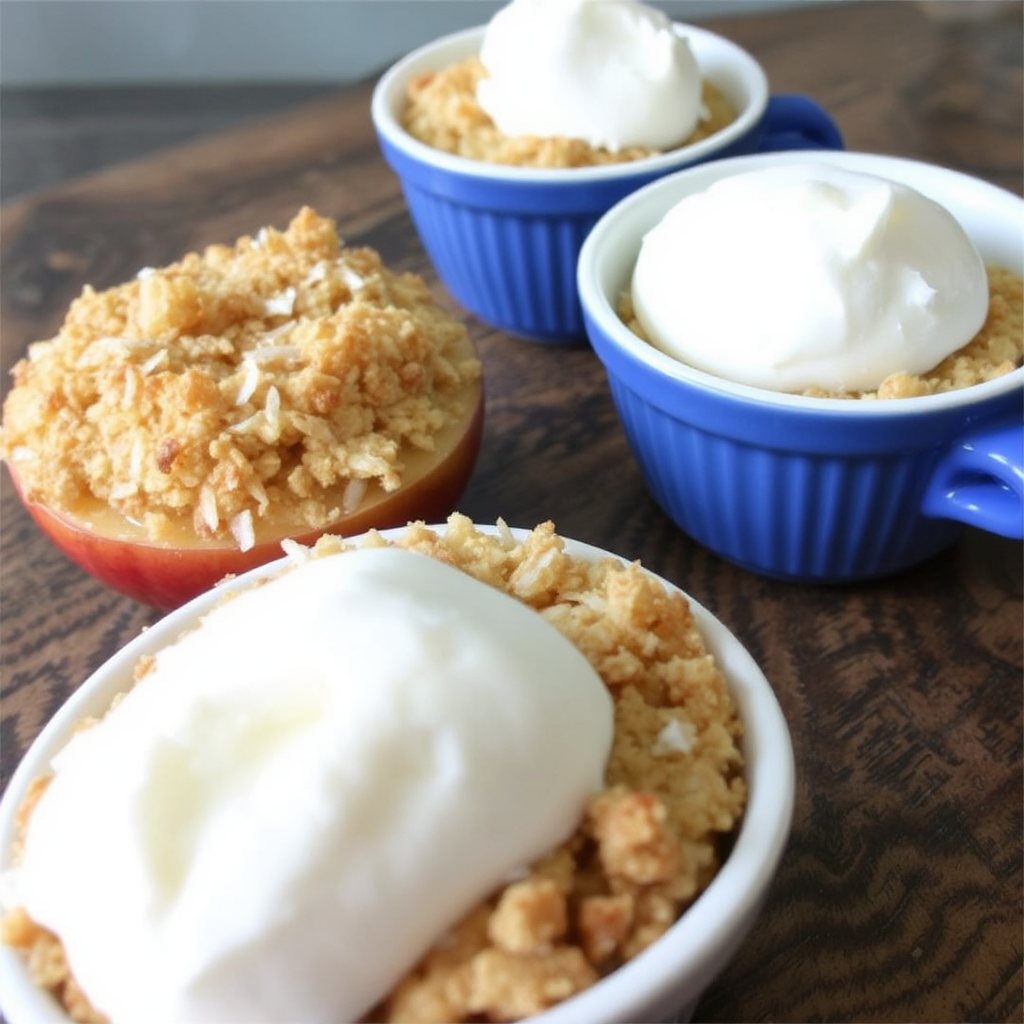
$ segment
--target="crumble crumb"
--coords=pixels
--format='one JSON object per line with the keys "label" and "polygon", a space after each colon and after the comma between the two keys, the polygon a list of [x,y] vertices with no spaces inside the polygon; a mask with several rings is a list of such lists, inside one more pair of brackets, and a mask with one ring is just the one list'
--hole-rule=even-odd
{"label": "crumble crumb", "polygon": [[27,499],[73,516],[101,505],[144,527],[149,540],[222,537],[247,550],[263,523],[299,533],[321,528],[357,507],[371,481],[388,493],[401,486],[404,460],[415,451],[432,451],[437,433],[466,412],[481,370],[464,327],[434,303],[424,281],[416,275],[391,273],[371,248],[343,248],[333,221],[303,207],[283,232],[268,227],[230,247],[216,244],[162,269],[144,268],[134,280],[101,292],[85,287],[54,339],[34,343],[13,371],[15,385],[5,402],[0,455],[14,467]]}
{"label": "crumble crumb", "polygon": [[[408,89],[408,104],[402,116],[403,127],[415,138],[438,150],[480,161],[537,168],[569,168],[628,162],[660,154],[663,150],[634,146],[615,151],[591,146],[583,140],[561,137],[507,136],[500,132],[476,100],[477,83],[488,74],[478,57],[473,57],[440,71],[424,73],[411,80]],[[700,141],[730,124],[737,116],[731,104],[713,83],[705,79],[702,84],[702,111],[698,126],[688,138],[679,141],[679,147]]]}

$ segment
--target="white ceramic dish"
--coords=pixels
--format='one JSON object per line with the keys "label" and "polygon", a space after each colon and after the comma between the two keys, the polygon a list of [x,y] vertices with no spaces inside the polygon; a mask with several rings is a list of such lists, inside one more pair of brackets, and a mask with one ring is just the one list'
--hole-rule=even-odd
{"label": "white ceramic dish", "polygon": [[[642,954],[587,991],[532,1019],[537,1024],[612,1024],[624,1021],[680,1019],[680,1013],[689,1014],[708,985],[723,969],[753,926],[786,845],[791,822],[795,787],[793,753],[787,725],[771,686],[750,655],[719,620],[690,598],[695,615],[708,646],[726,676],[745,728],[743,747],[750,798],[730,855],[709,887],[666,934]],[[128,644],[88,678],[52,718],[25,755],[0,802],[0,872],[10,868],[17,810],[32,779],[48,771],[50,759],[68,740],[76,723],[86,716],[104,713],[114,696],[129,686],[137,659],[172,642],[216,602],[226,589],[246,588],[252,581],[278,572],[287,560],[278,560],[213,589],[170,614]],[[0,1010],[9,1024],[68,1024],[68,1019],[54,1000],[31,983],[23,958],[15,950],[0,946]],[[610,553],[569,539],[565,547],[572,556],[596,560]],[[401,530],[383,531],[384,536],[400,536]],[[513,531],[520,538],[528,531]]]}

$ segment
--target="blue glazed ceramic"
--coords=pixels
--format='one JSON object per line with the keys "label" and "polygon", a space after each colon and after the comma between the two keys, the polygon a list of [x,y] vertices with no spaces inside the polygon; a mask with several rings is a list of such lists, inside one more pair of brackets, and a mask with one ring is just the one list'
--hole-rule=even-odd
{"label": "blue glazed ceramic", "polygon": [[[1012,538],[1024,537],[1024,368],[974,388],[918,398],[861,402],[803,397],[737,385],[688,367],[637,338],[617,317],[613,305],[629,281],[642,237],[686,193],[702,190],[714,179],[793,159],[778,154],[736,158],[682,171],[629,196],[603,217],[585,242],[579,262],[579,287],[590,340],[605,369],[625,433],[653,497],[682,531],[725,558],[762,575],[797,581],[829,583],[886,576],[926,559],[954,542],[965,524]],[[1024,201],[1009,192],[954,171],[897,158],[851,153],[822,153],[815,159],[905,182],[946,206],[960,221],[987,261],[1023,273]]]}
{"label": "blue glazed ceramic", "polygon": [[583,241],[599,217],[622,198],[651,181],[686,166],[731,155],[781,149],[842,148],[841,134],[826,112],[802,96],[770,96],[764,72],[747,52],[721,37],[693,26],[681,26],[706,77],[715,82],[740,113],[736,121],[711,137],[668,154],[627,164],[551,171],[489,164],[439,152],[409,136],[399,124],[409,80],[425,72],[444,68],[479,52],[483,27],[451,35],[413,52],[384,74],[374,90],[371,111],[382,152],[398,176],[416,230],[442,281],[461,304],[490,325],[533,341],[567,344],[586,340],[576,285],[576,263]]}

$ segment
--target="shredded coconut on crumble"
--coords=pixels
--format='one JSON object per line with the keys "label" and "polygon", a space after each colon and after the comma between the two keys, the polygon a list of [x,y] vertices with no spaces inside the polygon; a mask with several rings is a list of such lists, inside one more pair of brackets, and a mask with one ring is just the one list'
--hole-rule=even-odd
{"label": "shredded coconut on crumble", "polygon": [[[456,513],[439,533],[415,522],[393,543],[372,530],[359,544],[374,547],[392,544],[441,560],[528,604],[565,635],[587,657],[610,691],[615,704],[615,732],[602,791],[592,797],[574,834],[537,862],[509,875],[504,884],[447,931],[366,1018],[363,1024],[414,1024],[510,1021],[532,1016],[584,989],[644,950],[664,934],[716,875],[746,802],[740,722],[723,674],[706,647],[687,600],[639,567],[609,557],[596,562],[572,557],[550,522],[540,525],[519,542],[501,521],[496,536],[483,533],[467,518]],[[24,951],[35,983],[54,992],[74,1021],[102,1023],[69,972],[60,940],[16,908],[3,917],[1,941]],[[291,559],[341,556],[356,545],[327,534],[311,548],[288,544]],[[22,834],[46,779],[34,782],[18,814]],[[145,685],[148,662],[136,669],[137,685]]]}
{"label": "shredded coconut on crumble", "polygon": [[390,493],[402,484],[403,457],[414,451],[431,451],[438,431],[462,415],[481,368],[464,327],[434,303],[422,278],[388,271],[372,249],[342,247],[334,222],[304,207],[283,232],[268,227],[230,247],[216,244],[162,269],[145,268],[131,281],[102,292],[85,287],[54,339],[34,343],[13,371],[15,385],[5,402],[0,454],[15,470],[27,499],[73,515],[84,502],[97,501],[143,526],[154,541],[184,521],[199,538],[232,537],[244,548],[263,519],[276,516],[307,530],[325,527],[357,499],[371,480]]}
{"label": "shredded coconut on crumble", "polygon": [[[625,147],[617,151],[593,147],[583,140],[561,137],[505,136],[475,99],[477,83],[488,74],[478,57],[471,58],[437,72],[428,72],[414,78],[408,86],[407,106],[402,115],[402,125],[414,138],[436,149],[471,159],[494,163],[539,168],[568,168],[627,162],[660,154],[660,150],[637,146]],[[730,102],[713,83],[705,79],[702,84],[702,109],[698,126],[688,138],[679,142],[679,146],[692,144],[715,133],[734,121],[737,115]]]}

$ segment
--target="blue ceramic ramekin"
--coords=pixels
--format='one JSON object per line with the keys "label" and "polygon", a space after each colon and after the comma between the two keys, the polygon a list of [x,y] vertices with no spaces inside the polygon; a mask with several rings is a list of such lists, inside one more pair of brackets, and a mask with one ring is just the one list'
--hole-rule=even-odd
{"label": "blue ceramic ramekin", "polygon": [[736,154],[783,149],[842,148],[842,137],[827,112],[802,96],[770,96],[764,70],[746,51],[716,34],[691,26],[681,26],[705,77],[715,83],[739,111],[738,119],[717,134],[673,152],[631,163],[599,167],[546,170],[495,165],[443,153],[416,140],[403,129],[400,121],[409,81],[424,72],[442,69],[479,52],[484,27],[450,35],[412,52],[383,75],[375,89],[370,109],[382,152],[398,176],[418,234],[442,281],[464,307],[492,326],[532,341],[567,344],[586,340],[576,285],[576,263],[583,241],[599,217],[623,197],[655,179],[686,166]]}
{"label": "blue ceramic ramekin", "polygon": [[[1024,368],[993,381],[941,395],[874,401],[808,398],[735,384],[684,365],[636,337],[614,312],[617,298],[628,286],[643,235],[680,199],[722,177],[794,159],[786,154],[740,157],[686,170],[650,185],[622,201],[601,219],[583,246],[579,263],[579,287],[590,340],[605,369],[624,430],[653,497],[681,530],[721,556],[761,575],[797,581],[829,583],[886,576],[926,559],[957,540],[964,523],[1015,539],[1024,536]],[[821,153],[812,158],[904,182],[944,205],[958,218],[987,261],[1023,273],[1024,201],[1009,192],[955,171],[898,158],[852,153]]]}

